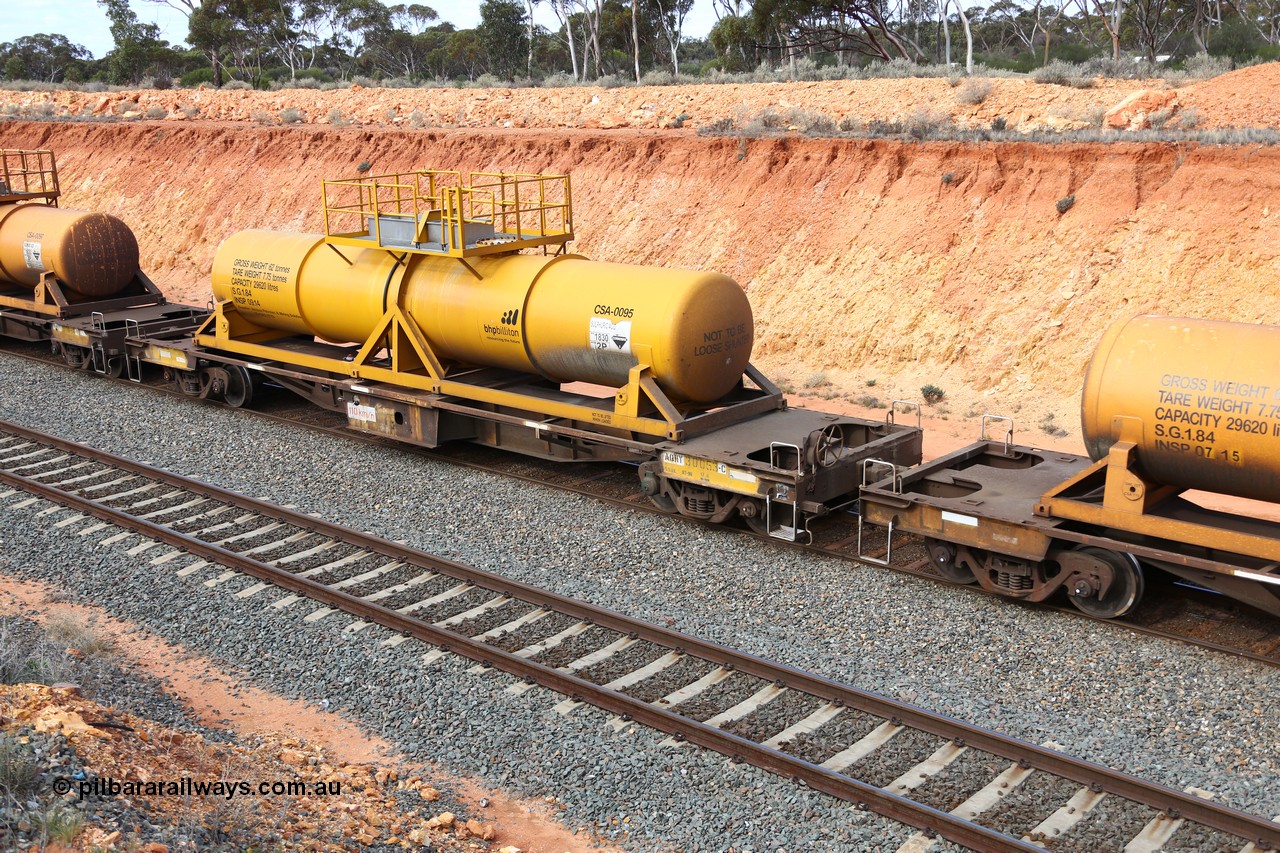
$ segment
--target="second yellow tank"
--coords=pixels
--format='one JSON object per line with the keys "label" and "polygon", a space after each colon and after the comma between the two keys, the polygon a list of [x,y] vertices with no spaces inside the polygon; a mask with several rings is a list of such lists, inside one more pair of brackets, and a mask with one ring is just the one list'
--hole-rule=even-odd
{"label": "second yellow tank", "polygon": [[1094,460],[1101,459],[1126,428],[1132,436],[1140,431],[1139,462],[1144,475],[1159,483],[1269,501],[1280,501],[1280,327],[1207,320],[1141,316],[1114,324],[1103,337],[1088,368],[1082,398],[1082,430],[1088,452]]}

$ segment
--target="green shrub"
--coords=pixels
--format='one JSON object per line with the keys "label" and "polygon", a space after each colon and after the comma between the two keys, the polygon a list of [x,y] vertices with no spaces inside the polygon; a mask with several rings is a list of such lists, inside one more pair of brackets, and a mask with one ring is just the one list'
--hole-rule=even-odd
{"label": "green shrub", "polygon": [[1095,75],[1089,73],[1085,67],[1058,60],[1053,60],[1047,65],[1032,72],[1032,77],[1035,82],[1040,84],[1069,86],[1075,88],[1092,88],[1095,84]]}
{"label": "green shrub", "polygon": [[809,136],[818,137],[833,136],[838,132],[835,122],[829,117],[824,114],[806,110],[793,110],[789,116],[791,120],[789,126],[797,127],[801,132]]}
{"label": "green shrub", "polygon": [[178,79],[181,86],[189,88],[195,88],[202,84],[212,84],[213,80],[213,72],[211,68],[206,67],[202,67],[184,74]]}
{"label": "green shrub", "polygon": [[733,119],[729,117],[724,117],[710,121],[702,126],[697,130],[698,135],[725,135],[733,132],[735,128],[735,124]]}
{"label": "green shrub", "polygon": [[891,121],[879,119],[874,119],[866,124],[866,131],[869,136],[874,137],[898,135],[902,133],[904,128],[902,122]]}
{"label": "green shrub", "polygon": [[114,643],[110,638],[101,636],[82,621],[70,616],[59,616],[52,619],[47,623],[46,632],[50,639],[63,646],[73,648],[86,658],[107,655],[114,649]]}
{"label": "green shrub", "polygon": [[1175,120],[1176,126],[1182,129],[1189,130],[1196,128],[1202,120],[1202,114],[1198,108],[1193,107],[1189,107],[1178,112]]}
{"label": "green shrub", "polygon": [[295,74],[297,80],[314,80],[323,83],[333,82],[334,78],[330,74],[319,68],[313,67],[312,68],[302,69]]}
{"label": "green shrub", "polygon": [[1056,438],[1064,437],[1068,435],[1068,431],[1057,424],[1053,413],[1047,413],[1042,419],[1039,426],[1042,432]]}
{"label": "green shrub", "polygon": [[20,803],[25,802],[31,794],[35,793],[39,776],[39,765],[35,758],[31,748],[0,735],[0,804],[9,801]]}
{"label": "green shrub", "polygon": [[1075,204],[1075,196],[1073,194],[1059,199],[1056,203],[1056,208],[1059,214],[1064,214]]}
{"label": "green shrub", "polygon": [[936,404],[942,400],[945,396],[945,391],[939,386],[932,384],[926,384],[920,388],[921,395],[926,403],[931,404]]}
{"label": "green shrub", "polygon": [[785,130],[788,125],[788,118],[769,105],[757,113],[743,128],[743,133],[756,136],[761,135],[764,131]]}
{"label": "green shrub", "polygon": [[921,109],[912,113],[907,119],[904,125],[904,129],[912,138],[923,140],[944,137],[954,132],[956,128],[949,116],[929,110]]}
{"label": "green shrub", "polygon": [[580,85],[578,81],[572,75],[562,71],[558,71],[549,75],[541,81],[541,86],[545,88],[562,88]]}
{"label": "green shrub", "polygon": [[966,81],[957,94],[957,101],[963,104],[974,105],[981,104],[991,93],[994,87],[992,82],[987,79],[971,78]]}
{"label": "green shrub", "polygon": [[671,72],[665,70],[655,69],[644,73],[639,81],[640,85],[649,86],[665,86],[674,85],[677,81],[675,77]]}
{"label": "green shrub", "polygon": [[60,845],[66,845],[76,838],[84,828],[85,818],[80,812],[58,805],[54,805],[32,816],[32,822],[39,835],[46,841]]}

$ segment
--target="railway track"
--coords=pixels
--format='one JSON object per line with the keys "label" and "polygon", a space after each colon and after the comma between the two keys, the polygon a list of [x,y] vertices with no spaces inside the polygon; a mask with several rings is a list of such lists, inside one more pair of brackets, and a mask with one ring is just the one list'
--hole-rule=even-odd
{"label": "railway track", "polygon": [[374,623],[432,645],[424,664],[454,652],[476,661],[475,672],[496,668],[521,679],[507,690],[519,694],[538,684],[557,692],[554,711],[569,715],[587,703],[611,712],[616,729],[636,722],[669,734],[668,747],[700,746],[752,764],[916,828],[901,851],[928,851],[940,837],[979,850],[1157,850],[1172,840],[1199,849],[1253,853],[1280,848],[1280,825],[1211,801],[1201,790],[1178,791],[975,726],[432,555],[301,513],[0,421],[0,496],[9,511],[23,511],[44,500],[56,505],[39,511],[45,522],[72,535],[101,534],[108,545],[129,541],[133,555],[162,543],[172,548],[152,561],[185,576],[202,569],[218,572],[204,584],[279,610],[308,600],[316,605],[304,618],[314,623],[340,611],[356,618],[342,630],[355,632]]}
{"label": "railway track", "polygon": [[[629,509],[663,515],[639,490],[633,470],[625,465],[591,465],[584,474],[581,467],[548,462],[479,446],[452,446],[446,451],[434,451],[351,430],[341,414],[318,409],[284,391],[261,400],[245,412],[255,416],[361,442],[388,446],[451,464],[579,494]],[[1280,632],[1273,618],[1206,591],[1170,583],[1159,586],[1152,584],[1144,604],[1136,612],[1119,619],[1097,619],[1070,606],[1043,603],[1030,606],[1199,647],[1280,668]],[[744,529],[733,531],[778,546],[856,562],[856,522],[851,517],[826,521],[810,545],[783,543]],[[921,542],[899,533],[894,544],[895,561],[886,568],[908,575],[940,583],[969,594],[999,598],[977,586],[957,587],[932,571]],[[2,352],[30,361],[67,368],[45,345],[11,343]],[[140,386],[170,396],[185,396],[153,379]],[[868,544],[872,550],[880,543],[873,539]],[[713,525],[718,530],[733,530],[722,525]],[[116,382],[137,385],[117,377]]]}

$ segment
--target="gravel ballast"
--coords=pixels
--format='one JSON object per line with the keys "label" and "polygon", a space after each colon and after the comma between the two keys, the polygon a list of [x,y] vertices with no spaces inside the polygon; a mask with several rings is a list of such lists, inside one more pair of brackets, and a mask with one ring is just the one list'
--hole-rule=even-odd
{"label": "gravel ballast", "polygon": [[[1280,813],[1280,726],[1270,708],[1280,675],[1269,667],[971,594],[880,570],[794,552],[742,537],[424,459],[412,454],[313,433],[0,356],[0,409],[9,420],[303,510],[523,581],[841,680],[1034,742],[1055,741],[1069,753],[1182,789],[1189,784],[1213,791],[1217,799],[1267,817]],[[377,628],[337,636],[347,616],[302,623],[315,605],[263,611],[275,591],[237,600],[248,579],[234,579],[210,591],[202,583],[221,569],[178,578],[149,564],[157,549],[130,558],[131,539],[110,548],[29,522],[36,507],[0,514],[4,572],[57,581],[169,637],[252,672],[266,687],[343,709],[417,757],[535,796],[556,795],[569,826],[585,825],[634,850],[894,850],[912,831],[758,771],[694,749],[659,746],[662,735],[631,727],[616,735],[601,712],[586,707],[567,717],[550,712],[557,699],[541,689],[513,697],[503,692],[513,679],[499,674],[468,675],[469,661],[450,656],[424,669],[420,644],[379,645],[388,633]]]}

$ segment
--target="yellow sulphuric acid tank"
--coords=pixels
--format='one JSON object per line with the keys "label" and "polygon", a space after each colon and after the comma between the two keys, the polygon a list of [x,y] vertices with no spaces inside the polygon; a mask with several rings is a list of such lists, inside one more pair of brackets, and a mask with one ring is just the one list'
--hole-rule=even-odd
{"label": "yellow sulphuric acid tank", "polygon": [[[1091,458],[1102,459],[1125,427],[1124,417],[1140,421],[1139,465],[1146,478],[1164,484],[1268,501],[1280,501],[1280,327],[1208,320],[1140,316],[1112,325],[1100,342],[1087,370],[1082,397],[1082,433]],[[1130,431],[1139,426],[1130,420]]]}
{"label": "yellow sulphuric acid tank", "polygon": [[219,248],[213,265],[212,286],[216,300],[232,300],[241,315],[262,326],[339,342],[364,342],[398,295],[402,309],[416,321],[439,358],[536,374],[558,382],[581,381],[617,387],[626,384],[630,368],[644,355],[659,386],[674,399],[713,402],[734,388],[749,363],[754,333],[752,311],[744,292],[732,279],[715,273],[597,262],[576,255],[506,254],[459,260],[442,256],[329,246],[321,236],[250,229],[230,236]]}
{"label": "yellow sulphuric acid tank", "polygon": [[39,282],[43,273],[50,272],[76,295],[93,298],[109,297],[123,290],[139,272],[139,247],[133,231],[118,218],[107,214],[65,209],[43,204],[19,204],[0,208],[0,281],[33,289]]}

